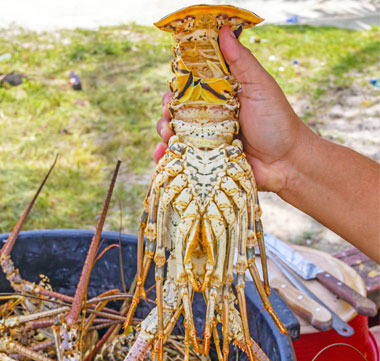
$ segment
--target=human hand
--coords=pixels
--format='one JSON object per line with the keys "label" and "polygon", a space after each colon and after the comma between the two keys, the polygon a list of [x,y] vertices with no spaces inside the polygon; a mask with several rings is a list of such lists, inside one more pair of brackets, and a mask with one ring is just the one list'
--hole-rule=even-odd
{"label": "human hand", "polygon": [[[229,27],[223,27],[220,31],[220,47],[232,73],[241,84],[242,90],[238,95],[241,106],[239,115],[240,129],[240,137],[243,142],[245,154],[253,169],[257,184],[260,188],[279,193],[285,187],[292,169],[302,154],[306,142],[310,140],[311,132],[296,115],[276,81],[266,71],[248,49],[243,46],[235,37]],[[163,116],[157,124],[157,129],[163,140],[156,148],[154,155],[156,161],[161,157],[167,148],[166,144],[173,133],[169,128],[170,114],[166,105],[170,100],[171,94],[167,93],[163,98]]]}
{"label": "human hand", "polygon": [[167,144],[170,138],[175,133],[170,129],[169,125],[171,118],[171,116],[167,105],[170,100],[172,96],[172,93],[168,92],[162,97],[162,115],[161,119],[157,123],[157,131],[163,140],[163,141],[157,144],[153,155],[155,162],[158,163],[159,159],[163,156],[167,148]]}
{"label": "human hand", "polygon": [[[252,166],[256,181],[260,188],[275,192],[284,200],[311,216],[350,242],[376,261],[380,263],[379,252],[379,180],[380,168],[379,164],[348,148],[327,141],[313,133],[296,115],[276,82],[265,70],[256,59],[234,36],[228,27],[223,27],[220,32],[220,47],[232,73],[242,85],[242,90],[238,95],[241,107],[239,116],[240,128],[240,138],[242,139],[246,156]],[[157,124],[157,129],[163,140],[155,149],[155,160],[159,159],[167,148],[166,144],[173,133],[169,128],[170,114],[166,105],[172,95],[168,92],[163,99],[163,116]]]}

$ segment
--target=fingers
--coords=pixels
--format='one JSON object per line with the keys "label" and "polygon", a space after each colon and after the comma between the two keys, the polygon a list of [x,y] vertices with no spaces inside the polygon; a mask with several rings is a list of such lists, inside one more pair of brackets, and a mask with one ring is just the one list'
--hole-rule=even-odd
{"label": "fingers", "polygon": [[165,143],[167,143],[169,139],[172,135],[174,135],[173,131],[170,129],[169,125],[171,118],[171,116],[167,105],[173,95],[169,92],[163,96],[162,101],[163,106],[162,110],[163,114],[162,118],[157,122],[157,131],[158,133],[162,138]]}
{"label": "fingers", "polygon": [[165,143],[167,143],[172,135],[174,135],[173,131],[171,130],[169,126],[170,120],[164,117],[162,117],[157,123],[157,131],[158,133],[162,138]]}
{"label": "fingers", "polygon": [[169,111],[168,104],[172,97],[172,93],[168,92],[163,96],[162,101],[162,111],[163,115],[159,121],[158,121],[156,126],[158,134],[162,137],[163,141],[157,144],[153,154],[154,161],[158,164],[158,162],[164,154],[167,148],[167,144],[170,138],[175,133],[170,129],[169,125],[171,118],[170,112]]}
{"label": "fingers", "polygon": [[165,153],[166,150],[168,146],[167,143],[161,142],[157,144],[153,154],[153,156],[155,163],[159,163],[158,162],[162,157]]}
{"label": "fingers", "polygon": [[250,51],[239,42],[232,31],[227,25],[221,28],[219,35],[220,47],[232,73],[240,83],[247,83],[260,82],[268,79],[269,75]]}
{"label": "fingers", "polygon": [[172,93],[171,92],[167,92],[163,97],[162,99],[162,103],[163,117],[170,119],[171,118],[169,110],[167,105],[170,101],[172,97]]}

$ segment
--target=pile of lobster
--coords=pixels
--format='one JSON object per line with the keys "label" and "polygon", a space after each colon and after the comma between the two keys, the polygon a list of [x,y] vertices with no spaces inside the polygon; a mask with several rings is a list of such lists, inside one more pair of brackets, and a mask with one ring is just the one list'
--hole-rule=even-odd
{"label": "pile of lobster", "polygon": [[[92,299],[86,299],[87,288],[94,263],[99,259],[98,250],[101,234],[120,164],[119,161],[116,167],[99,221],[86,258],[74,297],[55,292],[46,276],[41,275],[41,282],[37,284],[23,279],[19,271],[14,265],[10,255],[21,229],[56,162],[55,161],[33,198],[26,208],[1,250],[0,259],[2,270],[15,292],[11,294],[1,294],[1,298],[8,300],[0,306],[0,360],[71,361],[91,360],[102,361],[120,361],[124,360],[136,338],[137,333],[135,328],[137,321],[125,332],[120,332],[132,297],[133,283],[128,293],[122,292],[116,289],[105,292]],[[181,346],[183,337],[178,335],[171,337],[164,349],[168,360],[173,360],[183,359],[185,349]],[[123,301],[120,311],[105,307],[109,301]],[[152,360],[152,356],[149,351],[143,359]],[[190,359],[203,360],[192,353]],[[99,330],[102,330],[102,336],[99,340]]]}
{"label": "pile of lobster", "polygon": [[[86,297],[90,274],[95,262],[103,227],[120,163],[116,167],[104,205],[82,272],[74,298],[53,291],[44,278],[38,285],[23,279],[13,263],[10,254],[22,227],[55,162],[3,247],[0,256],[1,267],[15,292],[1,307],[0,334],[0,360],[74,361],[85,360],[119,360],[134,361],[146,359],[163,359],[208,360],[212,337],[219,361],[228,361],[230,342],[234,343],[246,353],[251,360],[269,360],[251,337],[248,325],[244,287],[246,271],[250,272],[267,311],[282,333],[287,332],[270,304],[263,231],[260,219],[261,212],[253,173],[244,155],[241,142],[234,138],[238,131],[239,102],[237,96],[240,85],[230,72],[219,47],[218,31],[227,24],[239,37],[242,29],[254,26],[262,20],[253,13],[230,6],[197,5],[180,10],[155,24],[159,28],[173,33],[177,45],[173,50],[174,59],[172,63],[174,77],[170,85],[173,95],[169,107],[172,117],[171,126],[176,135],[171,138],[167,152],[157,165],[146,197],[138,235],[137,270],[135,288],[123,293],[118,290],[110,290],[92,299]],[[134,315],[141,297],[146,297],[144,285],[152,260],[155,264],[156,306],[142,322],[136,322]],[[198,335],[193,319],[192,302],[195,292],[202,293],[207,306],[203,341]],[[263,286],[254,259],[256,242],[259,246],[262,259],[264,282]],[[184,318],[185,337],[172,336],[172,332],[181,314]],[[107,302],[121,299],[123,303],[120,312],[107,307]],[[99,340],[98,334],[99,328],[107,330]],[[237,281],[233,288],[234,273]],[[171,255],[166,260],[166,250]]]}

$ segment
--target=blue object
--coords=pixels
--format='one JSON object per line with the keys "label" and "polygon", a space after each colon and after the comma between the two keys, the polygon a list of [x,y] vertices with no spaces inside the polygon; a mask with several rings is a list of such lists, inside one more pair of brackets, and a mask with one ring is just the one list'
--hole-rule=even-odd
{"label": "blue object", "polygon": [[286,23],[293,24],[298,24],[298,20],[299,20],[297,15],[294,15],[290,17],[286,20]]}
{"label": "blue object", "polygon": [[379,79],[377,78],[375,79],[370,79],[369,83],[370,81],[370,85],[371,83],[376,89],[380,89]]}
{"label": "blue object", "polygon": [[75,90],[82,90],[82,87],[81,82],[79,76],[72,71],[70,74],[70,83],[71,87]]}
{"label": "blue object", "polygon": [[293,65],[298,65],[299,64],[298,60],[294,60],[293,63]]}

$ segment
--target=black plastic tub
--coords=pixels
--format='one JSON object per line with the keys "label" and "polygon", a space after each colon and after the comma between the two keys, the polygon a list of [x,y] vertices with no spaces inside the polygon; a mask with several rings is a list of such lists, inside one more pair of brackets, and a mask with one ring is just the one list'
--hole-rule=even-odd
{"label": "black plastic tub", "polygon": [[[12,258],[15,264],[20,270],[22,277],[30,281],[38,282],[41,274],[47,275],[58,292],[73,295],[78,281],[89,246],[95,232],[84,230],[60,229],[21,232],[12,253]],[[299,337],[299,324],[290,309],[273,290],[270,298],[273,306],[288,331],[288,335],[281,335],[266,311],[262,311],[263,307],[256,289],[252,283],[247,283],[246,288],[248,316],[251,334],[272,361],[290,361],[295,360],[294,352],[291,341]],[[92,272],[88,292],[89,299],[106,290],[117,288],[121,289],[121,280],[118,248],[115,247],[107,252],[96,264]],[[105,248],[111,244],[118,243],[121,236],[123,260],[123,268],[127,289],[134,278],[136,270],[137,238],[133,235],[121,234],[114,232],[103,232],[101,248]],[[199,293],[194,303],[194,316],[197,329],[201,336],[204,324],[205,305],[202,297]],[[135,316],[143,319],[154,305],[142,300]],[[12,292],[10,286],[4,275],[0,273],[0,292]],[[145,287],[148,288],[154,284],[154,267],[151,267]],[[0,242],[2,243],[8,238],[8,234],[0,234]],[[231,350],[230,360],[236,360],[236,350]],[[180,321],[175,332],[183,332],[183,327]],[[239,360],[246,360],[245,355],[239,354]],[[155,299],[154,290],[147,297]]]}

